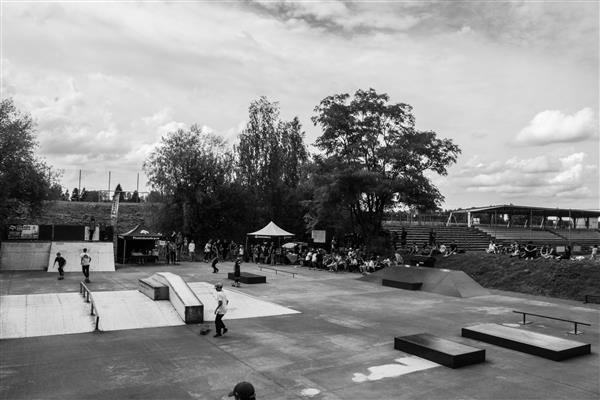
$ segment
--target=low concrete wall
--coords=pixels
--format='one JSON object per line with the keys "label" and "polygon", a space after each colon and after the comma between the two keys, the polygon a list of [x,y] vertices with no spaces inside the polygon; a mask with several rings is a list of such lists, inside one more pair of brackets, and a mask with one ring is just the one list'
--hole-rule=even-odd
{"label": "low concrete wall", "polygon": [[51,242],[2,242],[0,250],[0,270],[45,270],[48,266],[48,260],[50,256]]}

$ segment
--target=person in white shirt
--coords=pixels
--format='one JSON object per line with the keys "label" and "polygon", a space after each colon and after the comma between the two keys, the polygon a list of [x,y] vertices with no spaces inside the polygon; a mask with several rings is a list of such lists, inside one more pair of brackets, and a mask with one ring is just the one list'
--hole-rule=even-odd
{"label": "person in white shirt", "polygon": [[87,252],[87,248],[84,248],[82,253],[80,255],[81,264],[82,268],[82,271],[85,277],[85,283],[90,283],[89,277],[89,273],[90,265],[92,259]]}
{"label": "person in white shirt", "polygon": [[191,261],[195,261],[195,244],[193,240],[192,239],[188,245],[188,249],[189,255]]}
{"label": "person in white shirt", "polygon": [[217,292],[217,306],[215,310],[215,325],[216,333],[213,337],[220,337],[224,334],[228,332],[228,330],[222,320],[227,311],[228,300],[223,291],[223,284],[219,282],[215,284],[215,289]]}

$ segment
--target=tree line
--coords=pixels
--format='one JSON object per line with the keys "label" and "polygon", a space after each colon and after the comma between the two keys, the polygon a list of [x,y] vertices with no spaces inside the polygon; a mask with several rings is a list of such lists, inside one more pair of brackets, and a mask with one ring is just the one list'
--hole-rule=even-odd
{"label": "tree line", "polygon": [[[432,174],[446,175],[448,167],[457,160],[460,149],[451,139],[439,138],[435,132],[417,130],[411,105],[401,103],[391,103],[388,95],[369,89],[356,91],[352,96],[346,93],[327,96],[315,107],[312,123],[322,131],[315,143],[315,152],[309,152],[302,126],[297,116],[288,121],[281,119],[279,104],[264,97],[252,101],[249,107],[247,123],[234,146],[230,146],[220,136],[202,130],[197,124],[165,134],[143,165],[153,190],[159,193],[165,205],[159,218],[161,231],[180,231],[186,236],[202,241],[209,238],[224,238],[242,240],[248,232],[259,229],[271,220],[302,238],[314,229],[325,230],[339,238],[344,234],[351,234],[362,239],[369,247],[385,246],[382,234],[382,221],[386,211],[402,209],[436,210],[445,199],[431,181]],[[39,172],[46,172],[45,191],[57,182],[48,167],[35,161]]]}

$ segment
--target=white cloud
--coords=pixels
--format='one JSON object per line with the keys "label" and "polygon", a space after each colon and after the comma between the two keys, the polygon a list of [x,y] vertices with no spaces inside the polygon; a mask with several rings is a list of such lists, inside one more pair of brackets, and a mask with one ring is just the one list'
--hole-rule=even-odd
{"label": "white cloud", "polygon": [[[489,164],[496,164],[494,168],[478,168],[485,162],[472,162],[465,165],[456,179],[456,185],[468,192],[475,193],[495,193],[499,196],[520,196],[532,198],[565,197],[575,197],[574,193],[583,198],[590,198],[594,196],[592,188],[597,187],[597,167],[593,164],[586,164],[587,154],[579,152],[560,157],[553,155],[542,155],[528,159],[510,158],[499,166],[497,161]],[[471,174],[467,174],[470,168]]]}
{"label": "white cloud", "polygon": [[594,114],[591,108],[585,108],[572,115],[565,115],[561,111],[553,110],[549,110],[538,113],[527,126],[520,131],[516,138],[517,143],[525,144],[544,145],[553,143],[576,142],[582,141],[597,135],[597,126],[595,121]]}

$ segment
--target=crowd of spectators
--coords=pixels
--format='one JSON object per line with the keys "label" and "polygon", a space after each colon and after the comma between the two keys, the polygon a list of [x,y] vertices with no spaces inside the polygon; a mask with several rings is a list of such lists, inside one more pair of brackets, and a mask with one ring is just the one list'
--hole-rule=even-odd
{"label": "crowd of spectators", "polygon": [[[571,245],[559,246],[554,246],[550,244],[546,244],[538,247],[531,240],[524,244],[514,240],[510,245],[504,246],[491,240],[485,252],[492,254],[505,254],[509,256],[527,260],[533,260],[538,258],[545,259],[570,260],[582,260],[588,257],[583,256],[572,256],[573,251]],[[595,260],[598,256],[598,246],[594,245],[591,249],[591,253],[588,259]]]}

